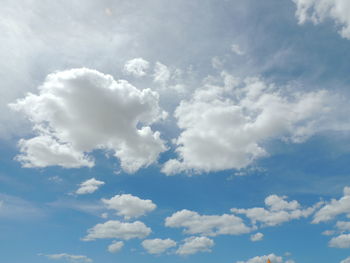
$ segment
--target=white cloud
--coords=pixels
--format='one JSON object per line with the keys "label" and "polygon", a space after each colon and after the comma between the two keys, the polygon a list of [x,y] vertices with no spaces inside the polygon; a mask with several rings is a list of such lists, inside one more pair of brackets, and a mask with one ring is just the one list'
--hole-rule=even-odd
{"label": "white cloud", "polygon": [[336,24],[339,29],[339,34],[344,38],[350,39],[350,15],[349,17],[350,9],[350,2],[347,0],[293,0],[297,7],[296,15],[298,19],[300,24],[310,21],[315,24],[318,24],[329,18],[334,20]]}
{"label": "white cloud", "polygon": [[342,234],[336,237],[334,237],[329,241],[329,245],[330,247],[341,248],[350,248],[350,234]]}
{"label": "white cloud", "polygon": [[19,145],[21,153],[17,158],[24,167],[44,167],[54,165],[58,165],[69,168],[85,166],[92,167],[95,163],[87,154],[96,149],[103,149],[112,151],[116,157],[120,159],[122,169],[131,173],[156,161],[159,153],[166,149],[159,132],[153,132],[149,125],[166,116],[158,106],[159,94],[149,89],[138,90],[126,81],[121,80],[115,81],[112,76],[103,74],[95,70],[80,68],[55,73],[48,75],[43,85],[39,87],[39,95],[29,93],[25,98],[21,99],[10,105],[12,109],[23,112],[34,125],[33,129],[37,136],[33,138],[20,140]]}
{"label": "white cloud", "polygon": [[176,242],[171,239],[160,239],[156,238],[158,239],[150,239],[142,241],[142,245],[144,249],[146,249],[149,254],[159,254],[163,253],[170,248],[174,247],[176,246]]}
{"label": "white cloud", "polygon": [[231,50],[236,54],[241,56],[245,54],[244,50],[243,52],[239,45],[235,44],[232,44],[231,46]]}
{"label": "white cloud", "polygon": [[50,259],[55,260],[59,260],[63,259],[67,261],[67,262],[76,263],[89,263],[93,262],[93,260],[83,255],[73,255],[65,253],[60,253],[62,254],[50,254],[46,255],[42,254],[38,254],[41,256],[44,256]]}
{"label": "white cloud", "polygon": [[116,220],[111,220],[104,223],[98,224],[92,228],[88,230],[88,235],[82,240],[89,241],[97,239],[102,239],[115,238],[120,239],[127,240],[135,238],[143,238],[147,236],[151,233],[151,229],[141,222],[137,221],[130,223],[121,222]]}
{"label": "white cloud", "polygon": [[123,247],[124,246],[124,242],[120,241],[116,241],[114,242],[108,246],[108,251],[111,253],[116,253],[120,251]]}
{"label": "white cloud", "polygon": [[183,244],[180,246],[176,252],[176,254],[183,255],[187,255],[194,254],[200,252],[211,252],[211,249],[214,245],[215,244],[213,240],[206,237],[190,237],[185,239]]}
{"label": "white cloud", "polygon": [[350,231],[350,222],[340,221],[339,220],[336,224],[336,226],[339,230],[344,231]]}
{"label": "white cloud", "polygon": [[22,154],[17,156],[16,160],[22,163],[22,166],[27,168],[38,167],[44,167],[58,165],[67,168],[79,168],[83,166],[90,167],[94,167],[94,160],[82,152],[76,150],[68,143],[62,143],[57,140],[49,135],[39,135],[35,137],[30,139],[20,139],[18,145]]}
{"label": "white cloud", "polygon": [[161,170],[166,174],[170,175],[182,172],[209,172],[230,169],[240,169],[248,166],[255,160],[268,154],[263,144],[268,140],[277,139],[287,140],[294,143],[302,142],[317,132],[328,128],[331,111],[330,103],[334,100],[333,96],[324,90],[305,93],[301,92],[288,93],[277,88],[273,85],[269,85],[257,78],[250,78],[242,81],[224,72],[221,79],[225,85],[221,87],[208,83],[202,88],[196,90],[191,99],[182,101],[175,111],[178,126],[182,131],[176,141],[178,158],[167,161]]}
{"label": "white cloud", "polygon": [[284,200],[287,198],[285,196],[269,195],[265,200],[266,208],[258,207],[243,209],[233,208],[230,210],[234,213],[243,214],[247,216],[254,224],[260,223],[264,226],[275,226],[292,220],[310,216],[316,209],[320,204],[316,204],[315,206],[304,209],[300,208],[300,204],[294,200],[289,202]]}
{"label": "white cloud", "polygon": [[283,258],[280,256],[278,256],[273,253],[272,254],[260,256],[257,256],[247,260],[248,261],[238,261],[235,263],[266,263],[269,258],[273,263],[281,263],[283,262]]}
{"label": "white cloud", "polygon": [[343,193],[344,191],[344,196],[339,199],[340,200],[333,199],[319,210],[314,216],[313,223],[318,223],[331,220],[335,218],[337,216],[341,214],[345,214],[350,215],[350,187],[345,187]]}
{"label": "white cloud", "polygon": [[171,75],[169,70],[167,66],[159,62],[156,62],[154,76],[154,82],[158,83],[162,85],[166,85],[169,80]]}
{"label": "white cloud", "polygon": [[327,231],[323,231],[322,234],[322,235],[329,236],[336,234],[335,233],[335,231],[331,230],[325,230]]}
{"label": "white cloud", "polygon": [[126,63],[124,66],[124,71],[127,75],[128,74],[132,75],[136,77],[141,77],[146,75],[147,74],[146,72],[149,67],[149,62],[145,60],[142,58],[135,58],[126,62]]}
{"label": "white cloud", "polygon": [[350,263],[350,257],[349,257],[345,259],[340,262],[341,263]]}
{"label": "white cloud", "polygon": [[90,194],[96,191],[101,186],[105,184],[103,181],[96,180],[95,178],[91,178],[81,183],[79,188],[76,190],[76,194],[82,195],[83,194]]}
{"label": "white cloud", "polygon": [[263,238],[264,236],[265,235],[259,232],[255,234],[250,236],[250,240],[254,242],[261,241]]}
{"label": "white cloud", "polygon": [[188,234],[200,234],[212,236],[221,235],[238,235],[250,232],[252,229],[245,225],[242,219],[234,215],[225,214],[221,215],[201,215],[196,212],[187,210],[181,210],[166,218],[165,221],[165,225],[168,227],[178,228],[181,227],[185,228],[184,232]]}
{"label": "white cloud", "polygon": [[102,199],[102,202],[107,205],[107,209],[112,209],[117,211],[116,214],[120,216],[124,216],[126,218],[124,219],[136,218],[146,214],[147,213],[153,211],[157,207],[152,201],[147,199],[148,200],[140,199],[139,197],[131,195],[132,194],[123,194],[121,195],[117,195],[113,197],[110,199]]}

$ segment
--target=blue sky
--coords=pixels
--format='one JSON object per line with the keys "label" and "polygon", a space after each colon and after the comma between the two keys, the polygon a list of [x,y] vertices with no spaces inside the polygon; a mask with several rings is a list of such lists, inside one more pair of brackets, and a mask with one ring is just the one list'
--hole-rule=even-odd
{"label": "blue sky", "polygon": [[209,0],[177,1],[102,0],[46,1],[26,0],[19,2],[4,0],[0,12],[0,89],[0,261],[10,263],[67,263],[198,262],[265,263],[269,257],[272,263],[350,262],[350,165],[349,71],[350,61],[350,5],[347,0]]}

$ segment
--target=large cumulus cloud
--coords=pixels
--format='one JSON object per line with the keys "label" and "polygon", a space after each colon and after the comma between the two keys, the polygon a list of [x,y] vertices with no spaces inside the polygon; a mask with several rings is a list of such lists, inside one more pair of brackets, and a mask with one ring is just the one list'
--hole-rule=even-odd
{"label": "large cumulus cloud", "polygon": [[16,101],[10,107],[25,114],[33,124],[33,129],[36,134],[33,138],[20,140],[19,145],[21,153],[17,158],[24,167],[44,167],[52,165],[58,165],[69,168],[86,166],[90,167],[94,165],[93,158],[87,154],[96,149],[104,149],[112,152],[120,160],[122,169],[131,173],[156,161],[159,154],[166,149],[163,141],[160,137],[160,133],[151,129],[150,125],[165,116],[158,104],[159,97],[157,93],[148,89],[139,90],[124,80],[114,80],[112,76],[103,74],[94,70],[81,68],[58,72],[48,75],[43,85],[39,87],[39,94],[30,93],[25,97]]}
{"label": "large cumulus cloud", "polygon": [[230,169],[240,169],[249,165],[255,160],[268,154],[265,144],[267,140],[280,139],[296,143],[302,142],[315,133],[327,128],[329,115],[332,109],[333,95],[326,91],[322,90],[310,92],[287,92],[258,78],[249,78],[242,81],[224,72],[222,76],[224,84],[206,83],[203,88],[197,89],[191,98],[182,101],[175,111],[178,126],[182,130],[175,142],[178,158],[169,160],[163,167],[163,172],[167,174],[173,174],[185,171],[208,172]]}

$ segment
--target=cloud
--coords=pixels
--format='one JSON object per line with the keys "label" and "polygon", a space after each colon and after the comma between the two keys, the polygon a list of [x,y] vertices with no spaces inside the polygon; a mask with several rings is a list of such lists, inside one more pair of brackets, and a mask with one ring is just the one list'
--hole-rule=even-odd
{"label": "cloud", "polygon": [[242,219],[234,215],[225,214],[221,215],[201,215],[196,212],[188,210],[181,210],[166,218],[165,221],[165,226],[170,227],[177,228],[181,227],[185,228],[184,232],[188,234],[199,234],[211,236],[224,235],[238,235],[248,233],[253,230],[245,225]]}
{"label": "cloud", "polygon": [[344,231],[350,231],[350,222],[340,221],[339,220],[336,224],[336,226],[339,230]]}
{"label": "cloud", "polygon": [[255,234],[250,236],[250,240],[254,242],[261,241],[263,238],[264,236],[265,235],[259,232]]}
{"label": "cloud", "polygon": [[94,70],[82,68],[58,72],[48,75],[43,85],[39,87],[39,95],[31,94],[9,105],[12,109],[22,112],[33,124],[33,131],[38,135],[33,138],[20,140],[19,145],[21,153],[17,158],[24,167],[43,167],[57,165],[68,168],[76,168],[84,166],[90,167],[94,166],[94,160],[87,154],[94,150],[101,149],[112,151],[116,157],[120,159],[122,169],[127,172],[132,173],[155,162],[159,154],[166,149],[159,132],[153,132],[149,125],[164,117],[165,113],[160,110],[158,103],[159,97],[157,93],[148,89],[139,90],[124,80],[114,80],[112,76],[103,74]]}
{"label": "cloud", "polygon": [[314,218],[312,222],[314,223],[318,223],[332,220],[333,219],[337,216],[341,214],[345,214],[350,215],[350,187],[344,187],[343,191],[344,195],[339,200],[333,199],[319,210],[315,213]]}
{"label": "cloud", "polygon": [[150,239],[142,241],[142,245],[144,249],[146,249],[149,254],[159,254],[163,253],[170,248],[176,246],[176,242],[171,239],[160,239],[156,238],[158,239]]}
{"label": "cloud", "polygon": [[136,218],[144,215],[149,212],[153,211],[157,206],[150,200],[144,200],[130,194],[123,194],[121,195],[117,195],[113,197],[110,199],[102,199],[102,202],[106,205],[108,209],[117,210],[116,214],[120,216],[124,216],[125,219]]}
{"label": "cloud", "polygon": [[235,44],[232,44],[231,47],[232,52],[234,52],[236,54],[241,56],[245,54],[244,50],[243,52],[239,45]]}
{"label": "cloud", "polygon": [[350,39],[350,18],[349,14],[350,10],[350,4],[348,0],[293,0],[297,7],[296,15],[300,24],[304,24],[306,21],[310,21],[315,24],[318,24],[329,18],[333,20],[336,24],[339,29],[339,34],[344,38]]}
{"label": "cloud", "polygon": [[199,252],[211,252],[211,246],[212,248],[215,244],[213,240],[206,237],[190,237],[185,239],[183,244],[180,246],[176,252],[176,254],[182,255],[186,255],[195,254]]}
{"label": "cloud", "polygon": [[111,253],[116,253],[120,251],[123,247],[124,246],[124,242],[120,241],[116,241],[114,242],[108,246],[108,251]]}
{"label": "cloud", "polygon": [[91,178],[81,183],[79,189],[76,190],[76,194],[82,195],[83,194],[90,194],[96,191],[101,186],[105,184],[103,181],[99,181],[94,178]]}
{"label": "cloud", "polygon": [[141,222],[137,221],[130,223],[121,222],[116,220],[111,220],[104,223],[98,224],[92,228],[88,230],[88,235],[82,240],[89,241],[97,239],[102,239],[115,238],[120,239],[127,240],[135,238],[143,238],[147,236],[151,233],[151,229]]}
{"label": "cloud", "polygon": [[341,263],[350,263],[350,257],[349,257],[345,259],[340,262]]}
{"label": "cloud", "polygon": [[329,245],[330,247],[341,248],[350,248],[350,234],[342,234],[336,237],[334,237],[329,241]]}
{"label": "cloud", "polygon": [[47,255],[43,254],[39,254],[40,256],[44,256],[50,259],[55,260],[59,260],[63,259],[67,261],[65,262],[78,263],[92,263],[93,261],[93,260],[83,255],[73,255],[65,253],[60,253],[62,254],[49,254]]}
{"label": "cloud", "polygon": [[147,61],[142,58],[135,58],[126,62],[126,63],[124,66],[124,73],[132,75],[136,77],[141,77],[146,75],[146,72],[149,67],[149,62]]}
{"label": "cloud", "polygon": [[284,200],[288,197],[284,196],[271,195],[265,198],[265,202],[266,208],[258,207],[251,208],[245,209],[232,208],[231,212],[245,215],[252,221],[254,225],[260,223],[264,226],[275,226],[292,220],[310,216],[317,208],[320,204],[316,204],[315,206],[304,209],[301,208],[299,203],[294,200],[289,202]]}
{"label": "cloud", "polygon": [[195,91],[191,99],[183,100],[176,109],[175,114],[178,127],[183,131],[175,141],[178,158],[167,161],[161,170],[168,175],[184,172],[210,172],[231,169],[239,169],[249,166],[254,160],[269,155],[264,145],[267,140],[280,139],[291,142],[298,143],[302,142],[317,132],[329,128],[331,109],[331,103],[334,99],[332,95],[323,90],[311,92],[286,92],[257,78],[249,78],[242,81],[224,72],[221,75],[224,86],[208,83]]}
{"label": "cloud", "polygon": [[336,234],[335,233],[335,231],[331,230],[325,230],[327,231],[323,231],[322,234],[322,235],[329,236]]}
{"label": "cloud", "polygon": [[164,86],[165,85],[166,85],[169,80],[171,75],[169,70],[167,66],[159,62],[156,62],[154,73],[154,82],[158,83]]}
{"label": "cloud", "polygon": [[[257,256],[247,260],[248,261],[238,261],[235,263],[267,263],[265,262],[269,259],[274,263],[281,263],[283,262],[283,258],[280,256],[278,256],[273,253],[272,254],[260,256]],[[285,262],[287,263],[287,261]]]}

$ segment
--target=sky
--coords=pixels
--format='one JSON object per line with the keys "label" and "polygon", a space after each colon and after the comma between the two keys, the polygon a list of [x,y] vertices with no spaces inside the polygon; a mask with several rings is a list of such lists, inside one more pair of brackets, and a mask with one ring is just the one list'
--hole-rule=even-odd
{"label": "sky", "polygon": [[264,263],[269,259],[274,263],[350,263],[350,90],[350,2],[346,0],[105,0],[19,1],[1,0],[0,16],[0,261],[8,263],[129,263],[142,262],[193,263]]}

